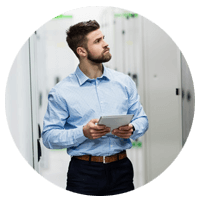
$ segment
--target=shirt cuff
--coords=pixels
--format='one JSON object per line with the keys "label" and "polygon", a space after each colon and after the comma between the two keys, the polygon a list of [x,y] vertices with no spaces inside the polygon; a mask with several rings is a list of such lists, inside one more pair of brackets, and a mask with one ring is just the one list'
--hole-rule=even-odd
{"label": "shirt cuff", "polygon": [[133,122],[129,123],[132,124],[135,130],[134,129],[133,133],[130,138],[134,140],[137,139],[136,136],[137,134],[136,133],[138,132],[139,128],[137,124]]}
{"label": "shirt cuff", "polygon": [[84,136],[83,131],[83,127],[81,126],[82,127],[78,127],[77,130],[77,134],[75,135],[75,139],[79,144],[83,143],[87,138],[88,140],[88,138]]}

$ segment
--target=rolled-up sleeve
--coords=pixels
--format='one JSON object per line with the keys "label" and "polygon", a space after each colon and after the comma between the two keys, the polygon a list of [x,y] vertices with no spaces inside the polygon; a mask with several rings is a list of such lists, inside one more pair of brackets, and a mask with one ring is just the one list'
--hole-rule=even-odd
{"label": "rolled-up sleeve", "polygon": [[135,130],[132,135],[131,138],[131,139],[135,140],[143,135],[147,130],[149,126],[148,119],[146,114],[144,111],[143,107],[140,102],[140,97],[138,94],[136,86],[134,82],[131,78],[129,78],[128,89],[128,97],[129,107],[127,115],[128,114],[134,114],[134,116],[131,122],[132,125],[134,126]]}
{"label": "rolled-up sleeve", "polygon": [[48,97],[48,101],[47,110],[44,117],[42,137],[43,143],[47,148],[52,149],[60,149],[72,147],[76,147],[87,139],[84,135],[83,132],[83,128],[82,126],[71,129],[68,130],[64,128],[66,123],[67,123],[67,118],[69,117],[69,113],[67,105],[67,102],[59,95],[60,94],[53,89],[49,93]]}

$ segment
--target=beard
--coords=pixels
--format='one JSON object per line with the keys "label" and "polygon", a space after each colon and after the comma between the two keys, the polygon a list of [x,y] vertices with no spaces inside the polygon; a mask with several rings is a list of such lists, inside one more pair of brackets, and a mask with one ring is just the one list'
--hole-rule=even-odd
{"label": "beard", "polygon": [[95,57],[91,54],[89,50],[87,48],[88,57],[87,55],[88,60],[89,60],[96,63],[101,63],[108,62],[111,58],[112,57],[110,53],[111,52],[108,52],[105,54],[104,55],[105,51],[106,50],[103,51],[99,57]]}

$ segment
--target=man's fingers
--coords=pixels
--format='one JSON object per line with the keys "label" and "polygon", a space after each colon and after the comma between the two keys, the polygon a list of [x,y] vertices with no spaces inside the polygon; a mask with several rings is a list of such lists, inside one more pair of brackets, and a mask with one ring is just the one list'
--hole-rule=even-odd
{"label": "man's fingers", "polygon": [[93,119],[89,122],[92,122],[90,124],[90,128],[97,130],[102,130],[106,128],[106,126],[104,125],[99,125],[95,123],[98,123],[99,119]]}
{"label": "man's fingers", "polygon": [[113,133],[118,133],[123,134],[132,133],[133,132],[133,128],[129,129],[131,130],[121,130],[117,129],[113,130]]}
{"label": "man's fingers", "polygon": [[126,139],[131,138],[129,137],[133,134],[129,132],[130,133],[122,133],[116,132],[118,133],[114,133],[114,135],[118,136],[118,137]]}
{"label": "man's fingers", "polygon": [[126,130],[124,131],[132,129],[134,127],[130,124],[128,125],[127,125],[119,127],[120,132],[122,130]]}
{"label": "man's fingers", "polygon": [[103,130],[107,128],[109,128],[103,125],[96,125],[92,127],[93,129],[98,130]]}
{"label": "man's fingers", "polygon": [[104,127],[104,125],[99,125],[95,123],[99,122],[95,119],[92,120],[88,123],[90,128],[95,129],[99,130],[97,129],[103,129]]}
{"label": "man's fingers", "polygon": [[95,124],[100,120],[98,119],[94,119],[90,120],[84,127],[83,125],[83,132],[85,136],[86,137],[90,139],[95,139],[101,137],[106,134],[110,132],[110,128],[105,126],[106,125],[99,125]]}
{"label": "man's fingers", "polygon": [[101,125],[91,124],[90,128],[91,127],[93,129],[98,130],[96,131],[101,130],[109,129],[109,127],[104,126],[106,125]]}
{"label": "man's fingers", "polygon": [[91,135],[93,139],[97,139],[103,136],[108,133],[110,132],[105,131],[101,133],[95,133],[91,134]]}
{"label": "man's fingers", "polygon": [[92,119],[91,121],[93,124],[98,123],[99,119]]}

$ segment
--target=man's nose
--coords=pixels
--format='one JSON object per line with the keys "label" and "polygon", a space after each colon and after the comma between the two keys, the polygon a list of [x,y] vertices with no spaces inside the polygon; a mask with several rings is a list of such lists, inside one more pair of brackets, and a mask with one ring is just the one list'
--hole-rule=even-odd
{"label": "man's nose", "polygon": [[104,40],[103,46],[104,48],[109,46],[109,45],[104,39],[103,42]]}

